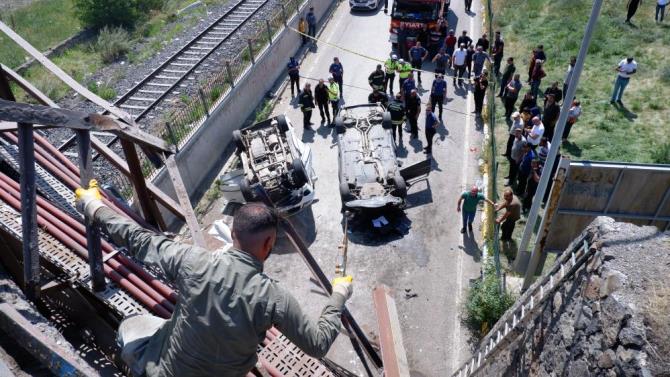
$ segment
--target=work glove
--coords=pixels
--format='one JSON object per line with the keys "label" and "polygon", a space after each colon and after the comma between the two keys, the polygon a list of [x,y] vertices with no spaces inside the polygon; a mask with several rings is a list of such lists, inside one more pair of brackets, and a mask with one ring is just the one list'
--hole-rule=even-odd
{"label": "work glove", "polygon": [[335,278],[332,282],[333,287],[332,290],[334,295],[336,293],[342,295],[345,299],[345,301],[349,299],[353,292],[353,286],[352,284],[353,278],[350,274],[346,276],[340,277]]}
{"label": "work glove", "polygon": [[98,188],[97,180],[91,179],[89,183],[89,187],[85,189],[81,187],[75,190],[75,202],[77,210],[90,218],[93,218],[93,216],[98,209],[104,206],[102,202],[102,196]]}

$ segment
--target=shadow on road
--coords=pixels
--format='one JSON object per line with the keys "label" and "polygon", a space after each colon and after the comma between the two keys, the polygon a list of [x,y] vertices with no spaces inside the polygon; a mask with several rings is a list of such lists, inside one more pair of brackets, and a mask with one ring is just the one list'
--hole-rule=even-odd
{"label": "shadow on road", "polygon": [[[373,246],[385,244],[402,238],[409,233],[412,221],[408,218],[403,210],[397,209],[386,209],[382,210],[358,213],[349,220],[349,240],[354,243],[364,245]],[[384,218],[387,224],[380,227],[375,227],[373,220],[378,220],[381,216]],[[343,226],[344,219],[343,217],[342,226]]]}
{"label": "shadow on road", "polygon": [[[289,219],[299,235],[300,235],[307,246],[311,245],[316,240],[316,227],[313,212],[311,207],[308,207],[300,212],[289,217]],[[280,227],[277,237],[276,243],[273,249],[273,253],[282,254],[292,253],[296,251],[294,247],[290,242],[283,229]]]}
{"label": "shadow on road", "polygon": [[471,233],[463,234],[463,246],[458,248],[462,248],[465,252],[467,254],[471,256],[475,262],[479,262],[481,259],[481,251],[474,237]]}

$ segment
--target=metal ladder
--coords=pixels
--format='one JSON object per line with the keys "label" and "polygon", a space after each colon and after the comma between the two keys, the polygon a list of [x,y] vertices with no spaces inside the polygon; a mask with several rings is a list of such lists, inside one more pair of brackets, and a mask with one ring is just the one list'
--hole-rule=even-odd
{"label": "metal ladder", "polygon": [[589,234],[584,232],[579,239],[573,242],[566,252],[561,255],[550,272],[523,294],[514,306],[510,308],[494,326],[480,344],[479,349],[473,356],[450,376],[454,377],[464,377],[474,375],[494,359],[495,355],[513,340],[540,311],[544,303],[594,254],[595,248],[591,248],[589,244]]}

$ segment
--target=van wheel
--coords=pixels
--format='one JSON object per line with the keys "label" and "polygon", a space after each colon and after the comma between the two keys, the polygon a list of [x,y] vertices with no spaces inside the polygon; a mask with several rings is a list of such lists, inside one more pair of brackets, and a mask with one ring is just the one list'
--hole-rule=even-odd
{"label": "van wheel", "polygon": [[344,203],[350,201],[354,199],[353,195],[351,193],[350,188],[347,182],[341,182],[339,186],[339,189],[342,202],[344,208]]}
{"label": "van wheel", "polygon": [[249,180],[245,177],[240,181],[239,186],[240,190],[243,197],[246,202],[252,202],[257,201],[257,199],[254,191]]}
{"label": "van wheel", "polygon": [[399,172],[396,172],[394,178],[394,188],[393,195],[402,199],[406,198],[407,194],[407,189],[406,182]]}
{"label": "van wheel", "polygon": [[294,182],[297,187],[301,187],[308,183],[309,178],[304,165],[301,159],[295,158],[292,162],[292,171]]}
{"label": "van wheel", "polygon": [[234,130],[232,134],[232,137],[238,152],[244,152],[246,151],[246,147],[243,141],[242,135],[240,130]]}
{"label": "van wheel", "polygon": [[289,129],[288,123],[285,116],[283,115],[279,115],[275,118],[277,122],[277,127],[279,131],[281,134],[285,134]]}

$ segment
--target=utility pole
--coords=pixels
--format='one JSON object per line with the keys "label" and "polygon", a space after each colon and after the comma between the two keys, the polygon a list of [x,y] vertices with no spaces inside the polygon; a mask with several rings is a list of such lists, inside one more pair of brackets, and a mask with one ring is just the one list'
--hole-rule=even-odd
{"label": "utility pole", "polygon": [[[578,84],[590,43],[600,12],[603,0],[594,0],[592,10],[585,31],[580,49],[567,91],[564,95],[564,100],[559,117],[554,135],[562,136],[570,107]],[[537,221],[538,212],[543,199],[550,179],[550,173],[555,162],[560,146],[560,142],[554,141],[551,145],[545,166],[548,167],[542,175],[536,192],[533,199],[532,205],[522,239],[519,246],[519,252],[526,252],[534,228]],[[540,259],[540,252],[539,248],[534,248],[527,267],[523,286],[522,290],[527,289],[532,281]]]}

